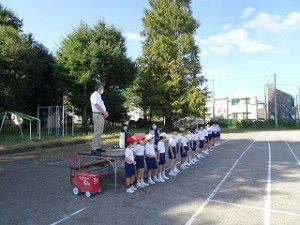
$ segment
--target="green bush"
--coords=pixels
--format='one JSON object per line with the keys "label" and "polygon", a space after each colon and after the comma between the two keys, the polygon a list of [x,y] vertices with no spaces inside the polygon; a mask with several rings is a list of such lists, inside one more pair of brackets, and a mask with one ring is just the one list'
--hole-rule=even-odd
{"label": "green bush", "polygon": [[218,119],[217,121],[220,126],[220,127],[224,128],[228,128],[231,124],[231,120],[223,119]]}
{"label": "green bush", "polygon": [[264,121],[259,120],[255,120],[253,123],[253,124],[256,129],[260,128],[264,128]]}
{"label": "green bush", "polygon": [[278,120],[278,125],[285,128],[291,127],[295,127],[296,125],[295,121],[293,121],[290,119],[286,117],[280,117]]}
{"label": "green bush", "polygon": [[231,123],[232,125],[232,127],[237,128],[241,128],[241,122],[240,121],[236,119],[232,119]]}
{"label": "green bush", "polygon": [[267,119],[263,121],[264,128],[270,128],[275,127],[275,120],[271,119]]}
{"label": "green bush", "polygon": [[248,119],[242,119],[240,122],[241,125],[239,126],[242,128],[250,128],[254,127],[254,124],[252,120]]}

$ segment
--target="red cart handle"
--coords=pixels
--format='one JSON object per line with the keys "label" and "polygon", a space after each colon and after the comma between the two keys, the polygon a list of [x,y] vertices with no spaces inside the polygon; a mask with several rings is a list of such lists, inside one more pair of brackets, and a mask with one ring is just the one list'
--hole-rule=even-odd
{"label": "red cart handle", "polygon": [[71,153],[67,155],[67,160],[71,163],[74,170],[75,170],[76,166],[76,162],[75,159],[79,162],[80,166],[80,169],[84,170],[85,169],[84,164],[84,162],[82,158],[76,153]]}

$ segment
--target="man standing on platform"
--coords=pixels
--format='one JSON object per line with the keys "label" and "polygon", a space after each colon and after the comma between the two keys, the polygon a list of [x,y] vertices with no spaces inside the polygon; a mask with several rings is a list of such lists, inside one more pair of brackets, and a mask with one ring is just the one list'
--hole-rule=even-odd
{"label": "man standing on platform", "polygon": [[101,97],[104,91],[104,84],[99,82],[97,82],[95,86],[95,90],[93,94],[92,94],[90,98],[91,106],[93,114],[94,131],[92,139],[91,153],[94,154],[104,152],[106,151],[101,148],[101,135],[102,135],[105,122],[105,120],[109,115],[107,111],[103,101]]}

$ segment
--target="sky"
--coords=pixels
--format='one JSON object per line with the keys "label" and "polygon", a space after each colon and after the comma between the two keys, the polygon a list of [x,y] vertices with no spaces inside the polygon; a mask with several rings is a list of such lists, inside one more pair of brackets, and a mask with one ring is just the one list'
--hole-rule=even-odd
{"label": "sky", "polygon": [[[274,83],[274,74],[276,74],[277,82],[277,88],[294,96],[298,93],[298,88],[300,84],[300,0],[294,0],[208,0],[192,0],[192,9],[194,18],[201,24],[195,35],[196,42],[201,50],[200,59],[202,67],[202,73],[208,80],[206,84],[210,91],[214,90],[216,98],[231,96],[237,89],[245,89],[257,96],[259,100],[264,101],[264,83]],[[61,41],[83,21],[92,27],[98,20],[103,20],[108,24],[112,24],[121,30],[126,38],[128,56],[135,60],[141,52],[141,43],[142,39],[139,34],[143,28],[142,20],[145,8],[149,8],[148,0],[53,0],[49,1],[43,0],[0,0],[3,5],[12,10],[22,19],[24,24],[23,31],[33,33],[36,40],[44,44],[54,54],[59,48]]]}

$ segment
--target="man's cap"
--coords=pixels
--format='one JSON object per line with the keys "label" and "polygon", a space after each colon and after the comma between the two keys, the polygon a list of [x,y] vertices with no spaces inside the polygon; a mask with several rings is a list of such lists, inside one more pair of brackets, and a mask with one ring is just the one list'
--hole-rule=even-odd
{"label": "man's cap", "polygon": [[138,135],[136,139],[138,141],[144,140],[145,139],[144,135]]}
{"label": "man's cap", "polygon": [[158,136],[165,138],[167,137],[167,134],[164,132],[163,132]]}
{"label": "man's cap", "polygon": [[137,141],[133,138],[135,137],[131,137],[131,136],[127,138],[126,141],[128,143],[134,143]]}
{"label": "man's cap", "polygon": [[148,141],[150,140],[155,136],[151,134],[147,134],[146,139]]}
{"label": "man's cap", "polygon": [[95,91],[97,91],[100,87],[104,87],[106,85],[104,83],[100,82],[96,82],[95,87]]}

